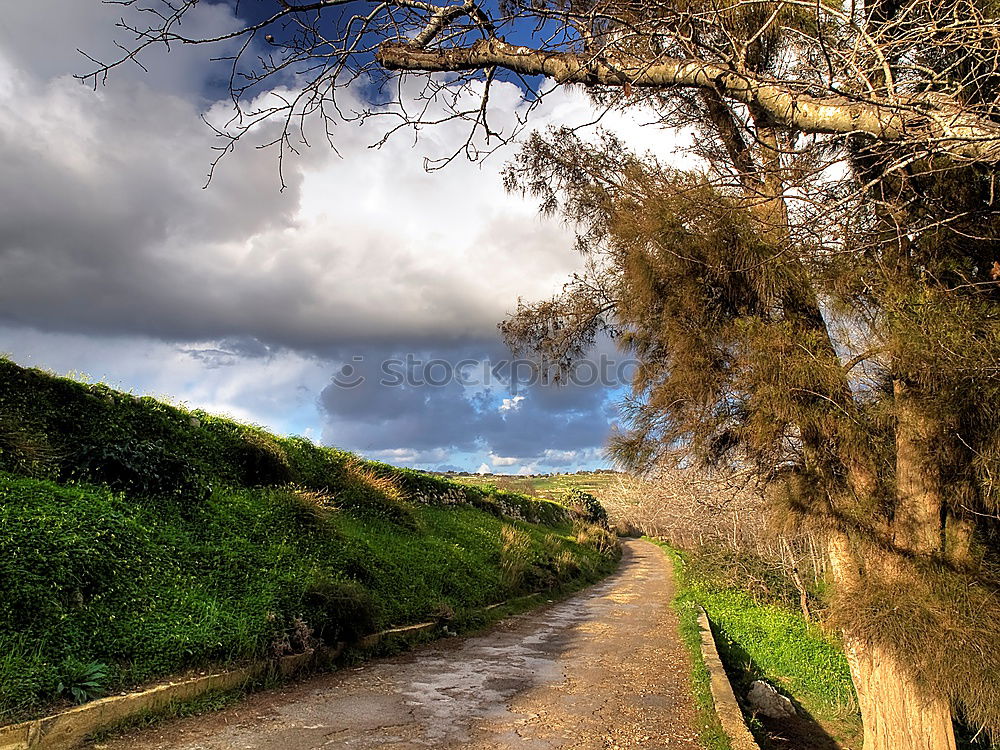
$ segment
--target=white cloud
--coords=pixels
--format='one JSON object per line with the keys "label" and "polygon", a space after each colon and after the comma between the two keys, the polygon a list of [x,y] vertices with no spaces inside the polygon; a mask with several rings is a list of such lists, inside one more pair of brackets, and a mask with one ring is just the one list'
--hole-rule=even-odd
{"label": "white cloud", "polygon": [[450,452],[441,448],[426,450],[418,450],[406,448],[366,452],[367,457],[401,466],[427,465],[444,462],[450,458]]}
{"label": "white cloud", "polygon": [[209,190],[200,189],[210,155],[210,138],[191,104],[135,84],[92,92],[65,78],[38,85],[0,62],[0,81],[21,104],[0,112],[0,153],[9,167],[0,178],[0,217],[7,231],[0,241],[0,315],[52,329],[144,334],[169,340],[246,334],[295,348],[319,348],[345,340],[480,337],[490,333],[520,293],[533,298],[551,293],[578,264],[566,229],[556,222],[540,220],[531,201],[505,195],[499,179],[500,160],[484,166],[459,161],[448,171],[427,174],[406,139],[393,139],[379,151],[366,150],[372,134],[344,127],[339,145],[344,161],[325,149],[313,149],[288,167],[290,190],[278,194],[274,153],[242,148],[224,162]]}
{"label": "white cloud", "polygon": [[[0,32],[0,92],[8,103],[0,112],[0,340],[17,361],[29,361],[61,371],[84,370],[117,384],[255,421],[283,432],[311,432],[339,442],[338,434],[361,434],[354,448],[392,449],[383,456],[400,464],[447,461],[447,449],[429,438],[428,419],[445,422],[458,413],[448,393],[437,400],[433,414],[413,408],[406,438],[373,441],[371,431],[389,429],[359,407],[335,422],[315,407],[336,360],[366,346],[390,351],[460,349],[483,352],[496,344],[495,325],[517,302],[551,295],[580,264],[567,226],[539,217],[533,200],[504,193],[499,174],[512,149],[477,165],[459,158],[443,172],[425,173],[422,157],[447,154],[466,133],[457,121],[423,131],[416,147],[406,134],[370,151],[379,133],[342,123],[334,132],[341,159],[323,143],[286,162],[287,190],[278,193],[276,152],[240,147],[223,162],[208,190],[202,188],[215,143],[201,116],[219,119],[229,104],[205,99],[212,73],[204,61],[219,50],[178,49],[151,55],[149,77],[130,67],[95,92],[68,75],[86,68],[75,47],[103,54],[112,49],[114,17],[122,7],[76,0],[39,0],[6,8]],[[567,395],[565,408],[515,396],[490,409],[493,445],[484,444],[469,466],[495,449],[507,466],[531,466],[538,456],[510,457],[556,441],[553,448],[594,444],[605,427],[594,403],[582,417]],[[532,114],[534,127],[590,120],[593,109],[581,89],[562,88]],[[605,122],[640,150],[651,146],[665,156],[674,146],[673,139],[615,114]],[[188,31],[223,31],[235,23],[226,3],[202,3],[189,21]],[[510,126],[521,111],[515,86],[498,83],[492,94],[494,127]],[[225,339],[255,341],[267,355],[226,349]],[[537,424],[551,425],[563,408],[562,433],[542,434]],[[525,447],[516,430],[530,433],[535,447]],[[453,401],[470,408],[459,388]],[[468,429],[455,418],[451,434]],[[351,94],[344,91],[342,105],[352,107]]]}
{"label": "white cloud", "polygon": [[504,398],[498,408],[502,412],[517,411],[522,403],[525,399],[524,395],[520,395],[509,398]]}
{"label": "white cloud", "polygon": [[[289,189],[279,194],[276,153],[244,146],[224,160],[208,190],[201,190],[214,142],[195,101],[152,88],[147,82],[118,81],[95,93],[66,76],[44,80],[0,48],[0,87],[17,105],[0,110],[0,156],[7,167],[0,175],[0,224],[0,317],[55,330],[139,334],[171,340],[247,335],[293,348],[318,350],[348,340],[478,339],[495,336],[495,326],[521,297],[533,299],[551,295],[580,264],[569,229],[556,219],[539,217],[533,200],[505,193],[501,183],[502,157],[475,164],[460,158],[444,171],[426,173],[421,156],[441,156],[465,137],[466,124],[456,120],[428,130],[416,149],[404,134],[377,150],[368,149],[379,131],[343,124],[334,132],[341,159],[321,145],[285,162]],[[586,120],[592,110],[582,91],[561,88],[533,114],[533,125]],[[501,83],[494,88],[494,127],[512,127],[520,112],[516,87]],[[619,117],[615,126],[641,140],[651,135]],[[350,92],[342,92],[342,107],[361,108]],[[214,104],[212,119],[221,119],[226,103]]]}
{"label": "white cloud", "polygon": [[502,457],[491,453],[488,460],[494,466],[503,467],[512,466],[520,463],[521,459],[514,457]]}

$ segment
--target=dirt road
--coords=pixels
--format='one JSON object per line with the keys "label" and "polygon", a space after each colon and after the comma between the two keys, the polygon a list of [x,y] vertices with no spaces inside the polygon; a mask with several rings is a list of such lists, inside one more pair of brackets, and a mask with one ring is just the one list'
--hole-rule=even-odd
{"label": "dirt road", "polygon": [[621,568],[609,579],[566,600],[502,622],[483,634],[439,641],[398,656],[255,695],[230,709],[145,730],[97,746],[113,750],[310,750],[317,748],[450,748],[547,750],[551,748],[699,748],[693,723],[694,709],[690,695],[688,657],[678,639],[676,617],[669,605],[674,590],[667,561],[659,549],[643,541],[627,541]]}

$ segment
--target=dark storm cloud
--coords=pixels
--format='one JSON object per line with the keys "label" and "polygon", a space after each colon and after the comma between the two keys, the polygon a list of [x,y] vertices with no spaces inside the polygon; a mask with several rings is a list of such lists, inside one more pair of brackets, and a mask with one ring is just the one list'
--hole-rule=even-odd
{"label": "dark storm cloud", "polygon": [[[404,447],[423,452],[435,450],[471,452],[478,450],[554,466],[545,453],[555,448],[565,452],[592,451],[602,446],[617,411],[609,400],[609,389],[600,383],[588,386],[554,385],[513,386],[503,378],[511,369],[499,366],[510,357],[501,348],[486,346],[410,354],[419,364],[404,383],[404,356],[395,351],[362,350],[341,360],[348,369],[335,368],[330,383],[320,394],[320,403],[327,420],[326,438],[345,447],[368,452],[390,451]],[[460,362],[487,361],[488,365],[465,373],[464,383],[454,376]],[[482,376],[495,369],[502,377],[490,377],[488,386]],[[555,463],[573,464],[571,457]]]}
{"label": "dark storm cloud", "polygon": [[[543,297],[575,263],[564,230],[553,222],[540,222],[531,203],[504,196],[496,162],[488,171],[464,162],[449,173],[427,174],[407,143],[398,139],[377,152],[367,150],[369,135],[350,129],[339,142],[343,163],[330,150],[311,150],[299,161],[286,161],[287,190],[278,193],[275,152],[243,147],[225,161],[208,189],[202,191],[213,139],[192,103],[128,82],[94,93],[68,78],[35,83],[0,61],[0,88],[24,104],[0,112],[0,156],[7,167],[0,175],[0,321],[95,335],[142,335],[176,341],[251,336],[270,345],[320,353],[342,342],[416,342],[477,341],[494,334],[494,326],[519,294]],[[461,204],[467,210],[449,213],[445,207]]]}

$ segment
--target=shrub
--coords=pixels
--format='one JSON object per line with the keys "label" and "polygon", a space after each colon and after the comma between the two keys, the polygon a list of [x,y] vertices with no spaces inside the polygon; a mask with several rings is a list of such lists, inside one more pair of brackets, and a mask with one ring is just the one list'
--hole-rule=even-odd
{"label": "shrub", "polygon": [[83,488],[65,488],[49,482],[8,479],[0,482],[0,592],[0,629],[5,625],[18,630],[27,628],[34,622],[73,617],[75,611],[122,579],[129,580],[131,572],[155,555],[148,534],[137,524],[116,509],[113,496],[107,491]]}
{"label": "shrub", "polygon": [[239,436],[233,458],[234,463],[240,476],[240,484],[247,486],[271,486],[284,484],[292,481],[293,473],[286,452],[274,437],[260,430],[246,428],[238,431]]}
{"label": "shrub", "polygon": [[611,556],[621,556],[621,545],[619,539],[605,527],[596,524],[574,521],[573,528],[576,541],[579,545],[590,546],[602,555]]}
{"label": "shrub", "polygon": [[332,645],[340,641],[351,643],[375,630],[377,609],[371,594],[356,582],[339,580],[322,573],[316,575],[306,588],[303,599],[304,617],[313,625],[317,637],[325,643]]}
{"label": "shrub", "polygon": [[48,441],[44,434],[29,431],[4,421],[0,421],[0,470],[7,471],[37,478],[54,478],[58,473],[58,454]]}
{"label": "shrub", "polygon": [[583,515],[589,522],[606,527],[608,522],[608,515],[605,509],[598,499],[592,494],[575,487],[569,489],[566,494],[567,505],[580,508]]}
{"label": "shrub", "polygon": [[378,517],[411,529],[416,527],[416,518],[398,479],[358,460],[346,462],[342,489],[333,497],[339,506],[370,517]]}
{"label": "shrub", "polygon": [[277,439],[287,458],[294,481],[303,486],[322,491],[334,491],[340,488],[345,465],[354,458],[351,454],[332,448],[317,446],[303,436]]}

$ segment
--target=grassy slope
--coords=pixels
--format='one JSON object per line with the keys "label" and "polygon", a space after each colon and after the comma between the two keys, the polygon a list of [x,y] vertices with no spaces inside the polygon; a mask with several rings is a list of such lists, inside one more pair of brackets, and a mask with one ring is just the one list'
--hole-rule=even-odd
{"label": "grassy slope", "polygon": [[841,649],[816,626],[805,622],[799,614],[773,604],[761,604],[745,592],[719,584],[706,576],[698,575],[685,561],[684,554],[661,542],[657,542],[674,561],[678,587],[677,605],[682,613],[687,607],[693,612],[696,603],[706,610],[715,629],[720,655],[737,681],[738,689],[745,693],[753,679],[766,679],[794,699],[836,739],[853,747],[857,743],[860,726],[848,665]]}
{"label": "grassy slope", "polygon": [[333,642],[373,630],[472,609],[525,592],[594,580],[612,569],[617,555],[605,535],[581,531],[561,506],[503,492],[484,492],[367,461],[299,439],[279,439],[255,428],[27,370],[0,359],[0,592],[0,720],[7,721],[44,710],[87,681],[87,663],[106,664],[100,687],[115,689],[189,668],[243,660],[297,650],[317,640]]}

